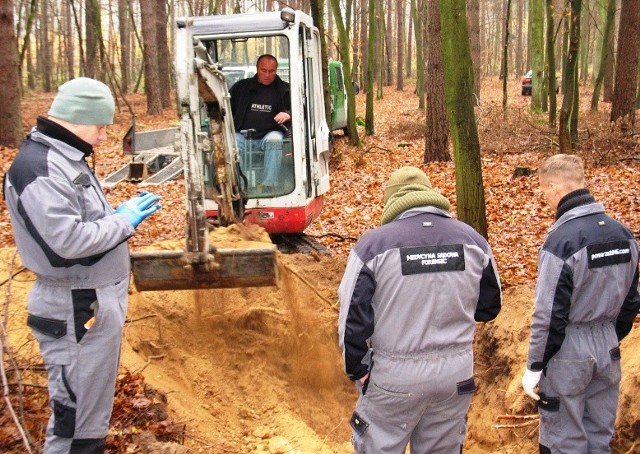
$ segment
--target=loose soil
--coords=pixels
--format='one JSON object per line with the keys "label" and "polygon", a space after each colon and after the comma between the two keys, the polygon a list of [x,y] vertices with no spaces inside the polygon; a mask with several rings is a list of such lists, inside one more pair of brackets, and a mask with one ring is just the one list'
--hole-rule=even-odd
{"label": "loose soil", "polygon": [[[345,265],[344,257],[301,255],[279,255],[279,282],[278,287],[137,293],[132,285],[122,352],[122,368],[134,373],[141,372],[149,385],[166,395],[170,417],[185,428],[184,445],[156,443],[150,435],[137,439],[134,452],[253,453],[332,453],[351,453],[349,419],[357,396],[353,385],[344,377],[337,342],[337,317],[336,290]],[[537,451],[537,419],[519,419],[536,413],[532,401],[523,395],[519,382],[526,356],[533,291],[531,287],[521,286],[505,290],[503,310],[495,321],[477,326],[475,370],[479,388],[471,407],[465,453],[532,453]],[[636,398],[640,389],[640,354],[634,347],[640,340],[640,331],[637,326],[623,343],[623,378],[614,453],[639,452],[637,444],[640,416]],[[34,276],[26,270],[11,280],[9,304],[11,345],[25,347],[29,334],[24,327],[24,309],[26,295]],[[7,279],[13,248],[0,249],[3,268],[0,278]]]}

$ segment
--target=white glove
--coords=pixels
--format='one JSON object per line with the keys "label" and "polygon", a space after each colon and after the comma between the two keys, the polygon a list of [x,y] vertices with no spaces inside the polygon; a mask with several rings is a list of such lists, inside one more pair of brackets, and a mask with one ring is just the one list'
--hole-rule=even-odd
{"label": "white glove", "polygon": [[532,371],[527,368],[522,378],[522,385],[525,393],[534,399],[539,401],[540,397],[534,390],[537,386],[539,382],[541,377],[542,371]]}

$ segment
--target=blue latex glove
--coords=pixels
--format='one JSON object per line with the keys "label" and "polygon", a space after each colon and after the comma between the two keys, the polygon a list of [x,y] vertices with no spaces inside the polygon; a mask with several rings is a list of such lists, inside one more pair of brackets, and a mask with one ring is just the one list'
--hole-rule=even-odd
{"label": "blue latex glove", "polygon": [[120,214],[130,221],[134,228],[135,228],[147,217],[159,209],[161,206],[154,203],[158,201],[160,197],[154,194],[145,191],[137,196],[130,199],[119,206],[115,211],[115,213]]}

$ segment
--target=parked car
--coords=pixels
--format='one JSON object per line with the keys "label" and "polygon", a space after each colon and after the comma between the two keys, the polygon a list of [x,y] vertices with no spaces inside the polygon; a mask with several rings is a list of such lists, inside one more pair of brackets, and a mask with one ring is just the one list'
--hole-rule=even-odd
{"label": "parked car", "polygon": [[532,90],[532,70],[529,70],[522,79],[522,90],[521,92],[522,96],[531,96]]}
{"label": "parked car", "polygon": [[[532,92],[532,70],[529,70],[522,79],[521,84],[522,87],[521,92],[522,96],[531,96]],[[556,93],[559,93],[559,80],[556,76]]]}

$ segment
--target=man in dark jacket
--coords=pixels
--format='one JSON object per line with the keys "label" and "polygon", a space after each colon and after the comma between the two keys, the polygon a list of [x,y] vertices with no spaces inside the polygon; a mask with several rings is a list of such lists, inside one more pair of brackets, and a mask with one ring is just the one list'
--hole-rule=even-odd
{"label": "man in dark jacket", "polygon": [[526,371],[522,379],[524,392],[538,401],[540,417],[539,444],[541,453],[610,453],[609,444],[613,434],[621,376],[619,343],[629,332],[640,307],[640,297],[638,293],[638,246],[632,232],[625,226],[605,214],[603,204],[597,203],[585,185],[583,164],[578,156],[558,154],[548,159],[538,169],[540,186],[551,207],[556,210],[555,221],[539,253],[538,278]]}
{"label": "man in dark jacket", "polygon": [[385,188],[382,226],[366,232],[351,251],[340,287],[339,339],[347,375],[355,381],[360,393],[351,421],[355,453],[386,453],[403,454],[408,443],[414,453],[460,453],[467,430],[466,417],[475,388],[472,345],[476,322],[486,322],[495,318],[501,309],[501,291],[495,261],[487,241],[471,227],[450,217],[448,200],[432,188],[426,174],[416,167],[403,167],[392,174]]}
{"label": "man in dark jacket", "polygon": [[38,341],[48,375],[49,402],[52,412],[46,431],[44,454],[88,453],[97,454],[104,452],[112,408],[119,361],[122,332],[127,308],[130,266],[127,242],[140,222],[158,209],[158,196],[146,192],[124,203],[114,211],[106,199],[96,178],[85,159],[93,154],[93,147],[107,139],[106,127],[113,123],[114,101],[108,86],[94,79],[79,77],[61,85],[46,118],[41,116],[22,145],[5,177],[4,192],[18,251],[25,266],[37,275],[29,295],[27,323]]}
{"label": "man in dark jacket", "polygon": [[236,138],[243,162],[243,171],[248,172],[252,171],[254,166],[253,159],[255,149],[264,152],[264,168],[260,180],[255,182],[260,186],[261,192],[271,195],[281,186],[280,169],[282,160],[284,135],[288,130],[286,124],[291,120],[290,105],[290,93],[289,84],[283,81],[277,74],[278,63],[276,58],[268,53],[259,57],[256,64],[257,72],[254,77],[238,81],[230,89],[232,111],[236,133]]}

